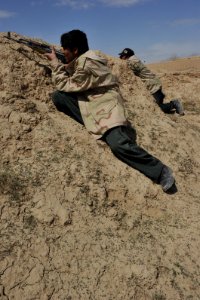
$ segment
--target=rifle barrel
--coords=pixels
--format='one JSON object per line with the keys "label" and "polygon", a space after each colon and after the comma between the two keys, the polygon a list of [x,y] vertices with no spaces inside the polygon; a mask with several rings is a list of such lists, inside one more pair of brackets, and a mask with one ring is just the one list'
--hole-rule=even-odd
{"label": "rifle barrel", "polygon": [[[22,44],[26,45],[36,51],[42,54],[47,53],[51,53],[52,51],[51,47],[49,45],[40,43],[38,42],[26,39],[18,39],[18,40],[11,37],[11,32],[7,32],[7,34],[6,38],[7,38],[14,41],[19,43]],[[56,55],[59,60],[63,63],[66,63],[65,57],[63,53],[61,51],[55,50]]]}

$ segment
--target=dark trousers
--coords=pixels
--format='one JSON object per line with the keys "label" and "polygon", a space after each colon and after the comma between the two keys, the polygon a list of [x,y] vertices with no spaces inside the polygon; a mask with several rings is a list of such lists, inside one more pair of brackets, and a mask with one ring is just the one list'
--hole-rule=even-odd
{"label": "dark trousers", "polygon": [[[152,180],[158,183],[159,179],[163,166],[164,166],[162,162],[137,145],[135,138],[130,133],[130,128],[123,126],[119,126],[110,129],[103,135],[102,140],[106,142],[111,149],[114,155],[119,159],[130,166],[139,171]],[[57,109],[62,112],[74,119],[79,123],[84,125],[83,121],[78,104],[77,98],[75,94],[57,91],[52,94],[53,101]]]}
{"label": "dark trousers", "polygon": [[161,110],[165,113],[169,113],[168,114],[172,113],[173,107],[174,109],[173,102],[171,101],[167,103],[163,103],[165,96],[162,91],[162,88],[161,88],[158,90],[153,94],[152,95],[154,98],[156,102],[159,106]]}
{"label": "dark trousers", "polygon": [[58,110],[64,113],[72,118],[81,124],[84,125],[84,124],[80,111],[76,94],[72,93],[67,93],[59,91],[55,91],[52,95],[52,99],[54,104]]}
{"label": "dark trousers", "polygon": [[174,109],[173,104],[171,101],[167,103],[162,103],[158,104],[161,109],[164,113],[168,113],[168,114],[172,113],[172,111],[173,107]]}

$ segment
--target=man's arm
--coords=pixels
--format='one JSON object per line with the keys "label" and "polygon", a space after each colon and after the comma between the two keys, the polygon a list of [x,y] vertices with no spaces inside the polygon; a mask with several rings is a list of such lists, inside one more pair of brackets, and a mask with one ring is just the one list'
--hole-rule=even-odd
{"label": "man's arm", "polygon": [[160,79],[150,70],[134,55],[128,61],[128,65],[129,67],[138,78],[139,76],[144,83],[146,87],[152,95],[157,92],[157,91],[162,89],[162,85]]}
{"label": "man's arm", "polygon": [[[70,92],[80,92],[85,91],[89,89],[94,88],[96,84],[93,79],[92,73],[85,69],[86,68],[78,67],[74,68],[74,72],[70,77],[70,75],[67,71],[67,65],[60,64],[56,56],[55,51],[52,47],[52,52],[44,55],[50,60],[52,67],[52,80],[56,87],[59,91]],[[77,63],[75,61],[71,63],[73,64]]]}

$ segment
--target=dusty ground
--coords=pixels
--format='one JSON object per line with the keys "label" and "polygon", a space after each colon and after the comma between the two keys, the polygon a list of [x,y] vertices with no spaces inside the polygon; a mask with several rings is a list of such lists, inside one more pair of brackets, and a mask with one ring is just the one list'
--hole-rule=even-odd
{"label": "dusty ground", "polygon": [[[29,300],[119,300],[123,299],[148,300],[195,300],[200,299],[200,260],[199,256],[200,240],[200,190],[199,186],[200,154],[200,58],[192,58],[156,64],[150,66],[161,78],[167,99],[180,98],[184,105],[186,114],[182,117],[163,114],[155,104],[139,79],[133,76],[120,59],[109,58],[110,65],[119,78],[128,116],[137,131],[138,143],[171,167],[176,177],[178,192],[172,195],[164,194],[159,186],[154,184],[146,177],[117,160],[105,145],[95,141],[82,126],[57,111],[51,103],[50,94],[54,89],[45,67],[49,64],[45,59],[28,48],[5,39],[2,32],[0,38],[0,211],[0,299]],[[186,60],[188,67],[183,67]]]}

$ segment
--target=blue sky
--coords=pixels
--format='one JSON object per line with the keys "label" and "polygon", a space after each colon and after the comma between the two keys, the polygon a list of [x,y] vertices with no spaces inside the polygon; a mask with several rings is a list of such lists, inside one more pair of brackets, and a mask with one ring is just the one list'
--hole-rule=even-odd
{"label": "blue sky", "polygon": [[87,34],[90,48],[101,50],[107,54],[117,57],[119,52],[126,47],[132,48],[135,52],[143,61],[152,62],[168,59],[175,56],[182,57],[186,57],[192,55],[200,55],[200,0],[89,0],[7,0],[0,3],[0,24],[1,32],[12,31],[31,37],[37,37],[55,44],[59,44],[61,34],[73,29],[78,29],[82,30]]}

